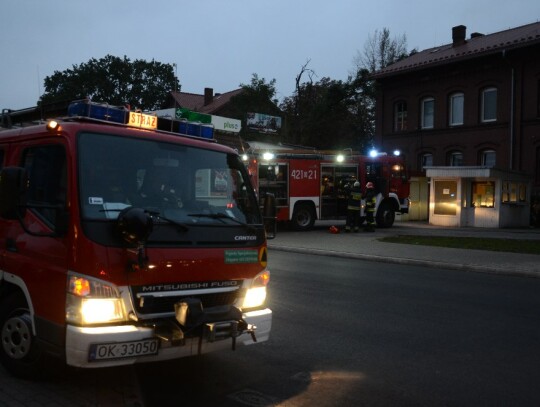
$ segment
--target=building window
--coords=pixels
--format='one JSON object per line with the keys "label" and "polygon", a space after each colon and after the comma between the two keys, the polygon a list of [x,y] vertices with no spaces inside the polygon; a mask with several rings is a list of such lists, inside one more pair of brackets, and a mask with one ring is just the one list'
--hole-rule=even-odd
{"label": "building window", "polygon": [[502,186],[502,196],[501,198],[503,203],[525,203],[527,198],[527,187],[525,183],[521,183],[512,181],[503,181]]}
{"label": "building window", "polygon": [[420,167],[423,171],[425,167],[428,167],[433,166],[433,155],[429,153],[425,153],[420,156]]}
{"label": "building window", "polygon": [[408,130],[407,129],[407,102],[401,101],[394,104],[394,132],[404,131]]}
{"label": "building window", "polygon": [[463,154],[460,152],[454,151],[456,152],[453,152],[449,153],[448,158],[448,165],[453,166],[462,166],[463,164]]}
{"label": "building window", "polygon": [[487,167],[494,167],[496,163],[496,152],[493,150],[485,150],[481,152],[480,157],[480,165]]}
{"label": "building window", "polygon": [[497,117],[496,118],[497,110],[497,88],[488,88],[484,90],[483,89],[481,101],[482,102],[481,109],[481,122],[491,122],[496,121]]}
{"label": "building window", "polygon": [[495,182],[491,181],[483,181],[481,182],[472,182],[472,189],[471,206],[476,207],[493,208],[494,204]]}
{"label": "building window", "polygon": [[422,100],[421,107],[421,129],[432,129],[434,126],[434,99],[430,97],[431,98],[426,98]]}
{"label": "building window", "polygon": [[449,115],[449,122],[450,126],[456,126],[464,124],[464,93],[456,93],[450,96],[449,107],[450,108]]}

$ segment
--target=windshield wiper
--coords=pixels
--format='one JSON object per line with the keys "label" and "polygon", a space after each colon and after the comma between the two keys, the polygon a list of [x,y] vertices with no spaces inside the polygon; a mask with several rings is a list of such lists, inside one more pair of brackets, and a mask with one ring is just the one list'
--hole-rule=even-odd
{"label": "windshield wiper", "polygon": [[163,216],[158,212],[149,210],[146,209],[145,212],[149,214],[153,218],[167,222],[175,226],[181,231],[185,232],[189,230],[189,227],[183,223],[174,220]]}
{"label": "windshield wiper", "polygon": [[220,212],[216,212],[218,213],[198,213],[188,214],[188,216],[195,217],[204,217],[213,219],[217,219],[223,223],[227,223],[223,219],[227,219],[232,221],[238,224],[249,228],[253,228],[253,227],[244,222],[241,221],[230,215]]}

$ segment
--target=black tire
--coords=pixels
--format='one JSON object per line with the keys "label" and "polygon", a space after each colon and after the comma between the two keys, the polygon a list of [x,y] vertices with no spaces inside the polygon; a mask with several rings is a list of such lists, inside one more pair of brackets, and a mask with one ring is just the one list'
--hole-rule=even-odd
{"label": "black tire", "polygon": [[21,294],[16,295],[12,295],[1,302],[0,307],[0,338],[1,342],[0,351],[0,361],[7,371],[14,376],[27,379],[39,378],[43,372],[41,363],[42,357],[42,353],[35,338],[32,333],[31,315],[25,300]]}
{"label": "black tire", "polygon": [[383,228],[390,228],[393,224],[395,220],[395,211],[392,206],[390,202],[382,202],[379,207],[377,212],[376,219],[377,226]]}
{"label": "black tire", "polygon": [[301,204],[296,206],[291,220],[291,224],[293,229],[299,231],[306,231],[312,229],[314,225],[316,216],[313,209],[310,205],[306,204]]}

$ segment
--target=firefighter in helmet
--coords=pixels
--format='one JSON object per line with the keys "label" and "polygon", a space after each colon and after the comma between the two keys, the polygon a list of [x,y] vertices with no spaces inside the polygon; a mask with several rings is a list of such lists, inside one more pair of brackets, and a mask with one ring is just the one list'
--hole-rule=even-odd
{"label": "firefighter in helmet", "polygon": [[375,222],[376,193],[374,188],[374,184],[371,182],[367,182],[366,186],[365,197],[366,221],[366,225],[364,230],[368,232],[374,232]]}
{"label": "firefighter in helmet", "polygon": [[360,218],[361,202],[362,195],[359,181],[355,181],[352,188],[350,190],[348,195],[347,210],[347,217],[345,229],[346,232],[350,232],[352,229],[355,233],[359,231]]}

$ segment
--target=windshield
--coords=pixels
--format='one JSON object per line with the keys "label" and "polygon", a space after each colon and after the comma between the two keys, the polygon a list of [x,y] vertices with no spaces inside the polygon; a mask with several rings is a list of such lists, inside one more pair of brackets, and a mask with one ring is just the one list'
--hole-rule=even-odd
{"label": "windshield", "polygon": [[79,137],[79,187],[83,219],[116,219],[122,209],[131,206],[144,208],[158,220],[180,223],[188,226],[217,225],[261,224],[262,222],[254,193],[246,170],[238,155],[187,146],[143,139],[139,139],[92,133],[81,133]]}

